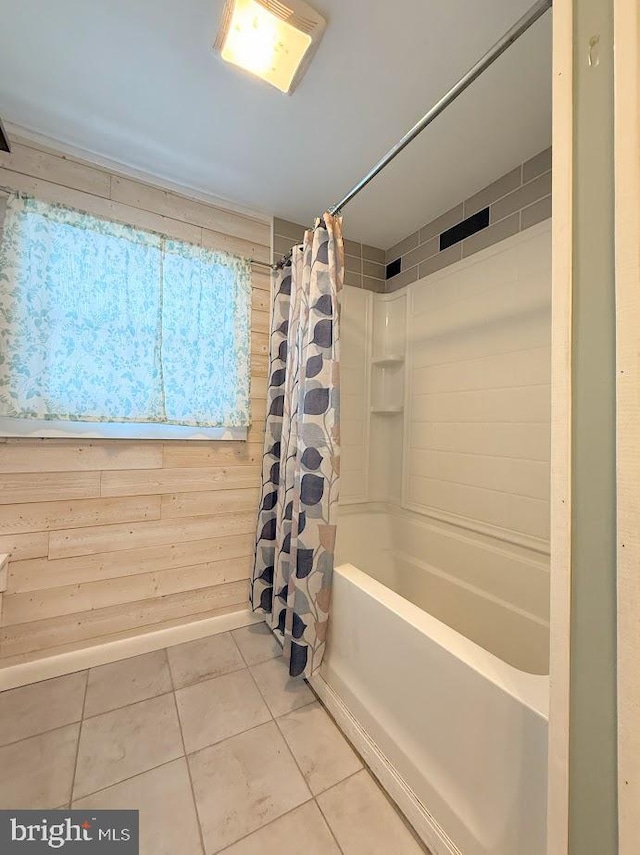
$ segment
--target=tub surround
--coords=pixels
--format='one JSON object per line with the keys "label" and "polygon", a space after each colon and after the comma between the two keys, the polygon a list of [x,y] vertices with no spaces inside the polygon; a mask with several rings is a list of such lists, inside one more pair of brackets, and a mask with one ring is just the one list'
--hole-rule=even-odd
{"label": "tub surround", "polygon": [[[503,592],[478,568],[457,581],[508,604],[516,617],[522,610],[531,617],[542,639],[548,632],[548,607],[550,398],[550,227],[544,222],[391,295],[376,295],[346,286],[343,305],[342,507],[380,502],[409,519],[393,548],[416,562],[441,565],[407,544],[421,540],[413,535],[419,522],[456,530],[460,538],[481,538],[499,551],[519,550],[526,560],[521,565],[520,594],[512,597],[509,571],[502,576]],[[532,568],[528,585],[526,567]]]}

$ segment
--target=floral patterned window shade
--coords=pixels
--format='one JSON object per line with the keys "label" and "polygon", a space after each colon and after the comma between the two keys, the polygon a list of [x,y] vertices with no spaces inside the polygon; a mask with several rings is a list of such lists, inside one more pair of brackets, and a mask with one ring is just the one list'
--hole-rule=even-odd
{"label": "floral patterned window shade", "polygon": [[98,422],[134,422],[234,428],[249,426],[251,278],[249,261],[106,220],[73,209],[17,194],[8,199],[0,257],[0,415],[14,418]]}

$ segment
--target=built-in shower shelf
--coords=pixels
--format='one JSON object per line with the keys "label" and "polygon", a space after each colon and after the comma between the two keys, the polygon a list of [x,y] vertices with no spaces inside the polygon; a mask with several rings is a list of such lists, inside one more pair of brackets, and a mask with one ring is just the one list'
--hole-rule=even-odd
{"label": "built-in shower shelf", "polygon": [[394,355],[384,356],[373,358],[372,363],[373,365],[383,367],[388,367],[398,365],[402,365],[404,362],[404,356],[398,354]]}
{"label": "built-in shower shelf", "polygon": [[371,409],[371,413],[377,415],[391,415],[398,414],[402,413],[404,408],[401,406],[399,407],[375,407]]}

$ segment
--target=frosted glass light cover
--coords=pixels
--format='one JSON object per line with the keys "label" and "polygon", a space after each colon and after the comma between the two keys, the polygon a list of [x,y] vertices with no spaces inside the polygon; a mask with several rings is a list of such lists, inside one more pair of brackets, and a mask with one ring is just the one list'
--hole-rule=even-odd
{"label": "frosted glass light cover", "polygon": [[325,22],[314,10],[297,0],[286,5],[272,0],[228,0],[222,26],[215,46],[224,60],[244,69],[269,83],[284,93],[290,93],[298,82],[307,65],[325,27]]}

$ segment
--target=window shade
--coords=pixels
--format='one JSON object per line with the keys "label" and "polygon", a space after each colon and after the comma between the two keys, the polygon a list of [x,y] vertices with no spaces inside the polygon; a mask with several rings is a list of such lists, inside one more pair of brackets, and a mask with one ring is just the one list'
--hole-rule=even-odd
{"label": "window shade", "polygon": [[0,414],[11,417],[99,422],[152,422],[214,427],[241,427],[249,425],[249,377],[251,286],[249,261],[99,218],[80,211],[15,194],[8,201],[0,260]]}

